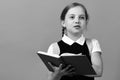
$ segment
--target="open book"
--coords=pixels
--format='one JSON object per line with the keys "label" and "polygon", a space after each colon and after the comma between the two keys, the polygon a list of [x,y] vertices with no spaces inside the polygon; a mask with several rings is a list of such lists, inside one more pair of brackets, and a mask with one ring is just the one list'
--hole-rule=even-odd
{"label": "open book", "polygon": [[45,52],[39,51],[37,53],[38,55],[44,63],[48,69],[48,70],[53,72],[53,70],[49,64],[47,63],[50,62],[53,64],[53,65],[58,67],[61,63],[65,65],[72,65],[75,69],[76,74],[83,75],[95,75],[96,74],[93,68],[92,67],[92,66],[89,61],[87,57],[87,56],[80,54],[82,53],[78,54],[66,53],[64,53],[60,56],[56,54],[50,54]]}

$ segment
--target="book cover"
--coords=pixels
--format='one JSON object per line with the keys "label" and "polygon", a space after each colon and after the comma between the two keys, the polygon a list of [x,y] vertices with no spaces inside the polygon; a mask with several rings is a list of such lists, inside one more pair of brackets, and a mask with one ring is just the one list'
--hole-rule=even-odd
{"label": "book cover", "polygon": [[60,65],[61,61],[60,56],[53,54],[45,53],[47,52],[38,51],[37,54],[41,59],[48,69],[48,70],[53,72],[54,71],[50,65],[49,66],[48,62],[53,63],[51,64],[58,67]]}
{"label": "book cover", "polygon": [[81,54],[82,53],[78,54],[67,53],[63,53],[60,57],[59,55],[46,53],[47,52],[38,51],[37,53],[40,58],[41,58],[43,62],[46,66],[48,69],[48,70],[53,72],[53,68],[52,70],[51,66],[47,63],[50,62],[54,65],[58,67],[60,64],[61,63],[65,65],[72,65],[75,69],[76,74],[85,75],[95,75],[96,74],[89,61],[87,57],[86,56]]}

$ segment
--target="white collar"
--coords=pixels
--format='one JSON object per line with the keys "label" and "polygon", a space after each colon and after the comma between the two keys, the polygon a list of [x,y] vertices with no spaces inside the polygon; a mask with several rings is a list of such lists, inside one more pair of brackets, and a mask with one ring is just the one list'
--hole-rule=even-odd
{"label": "white collar", "polygon": [[65,34],[62,38],[62,42],[63,41],[68,44],[71,45],[75,42],[81,45],[83,45],[85,41],[85,38],[82,34],[81,36],[78,40],[74,41],[67,36]]}

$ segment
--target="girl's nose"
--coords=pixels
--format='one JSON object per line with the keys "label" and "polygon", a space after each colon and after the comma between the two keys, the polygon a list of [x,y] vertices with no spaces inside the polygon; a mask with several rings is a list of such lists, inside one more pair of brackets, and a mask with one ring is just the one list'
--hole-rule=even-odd
{"label": "girl's nose", "polygon": [[80,24],[80,22],[78,21],[74,22],[77,24]]}
{"label": "girl's nose", "polygon": [[76,24],[80,24],[80,22],[79,18],[76,18],[75,21]]}

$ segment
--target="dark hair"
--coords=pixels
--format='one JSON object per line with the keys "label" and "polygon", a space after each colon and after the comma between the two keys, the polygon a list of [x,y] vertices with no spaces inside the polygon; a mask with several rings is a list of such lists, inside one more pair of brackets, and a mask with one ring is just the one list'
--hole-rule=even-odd
{"label": "dark hair", "polygon": [[[72,3],[65,7],[62,12],[60,18],[61,21],[65,20],[65,17],[69,9],[73,8],[74,7],[79,6],[83,8],[85,13],[86,20],[89,20],[89,16],[87,12],[87,10],[84,5],[80,3],[75,2],[73,3]],[[65,28],[63,26],[62,31],[62,35],[63,37],[64,33]]]}

